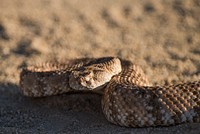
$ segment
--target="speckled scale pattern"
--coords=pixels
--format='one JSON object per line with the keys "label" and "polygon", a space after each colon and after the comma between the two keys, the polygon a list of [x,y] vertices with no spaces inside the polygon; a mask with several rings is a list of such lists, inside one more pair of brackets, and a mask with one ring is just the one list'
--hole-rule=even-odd
{"label": "speckled scale pattern", "polygon": [[151,85],[144,73],[142,69],[138,66],[134,64],[130,61],[121,59],[122,70],[120,74],[116,75],[114,79],[115,79],[115,82],[120,83],[131,85],[145,86],[149,86]]}
{"label": "speckled scale pattern", "polygon": [[160,126],[166,126],[188,122],[200,122],[200,82],[192,82],[173,85],[161,87],[157,86],[153,87],[154,86],[139,86],[129,85],[121,83],[116,83],[115,80],[110,82],[106,88],[105,93],[102,100],[102,108],[105,115],[108,120],[113,123],[116,124],[129,127],[137,127]]}
{"label": "speckled scale pattern", "polygon": [[[140,67],[127,60],[119,59],[121,63],[121,72],[113,75],[109,81],[105,81],[105,86],[102,87],[102,109],[108,121],[121,126],[132,127],[168,126],[188,122],[200,122],[200,81],[184,83],[174,85],[162,86],[152,86],[148,80]],[[115,66],[116,62],[116,58],[112,57],[104,57],[102,58],[87,58],[68,60],[64,63],[47,63],[34,66],[29,66],[23,69],[20,75],[20,84],[22,93],[27,96],[34,97],[41,97],[76,91],[78,90],[70,87],[69,78],[73,71],[82,71],[82,68],[91,69],[93,66],[103,68],[103,72],[98,73],[94,76],[99,77],[98,81],[101,80],[102,76],[110,76],[109,71],[112,73],[117,69]],[[74,85],[78,83],[75,79],[71,81]],[[89,91],[96,92],[95,90],[88,89]]]}
{"label": "speckled scale pattern", "polygon": [[27,96],[34,97],[41,97],[55,95],[64,93],[68,92],[72,90],[69,85],[69,82],[70,72],[94,60],[93,58],[81,58],[83,59],[70,60],[66,60],[66,61],[61,63],[57,62],[48,62],[40,64],[27,66],[27,67],[22,70],[20,74],[20,85],[22,93]]}

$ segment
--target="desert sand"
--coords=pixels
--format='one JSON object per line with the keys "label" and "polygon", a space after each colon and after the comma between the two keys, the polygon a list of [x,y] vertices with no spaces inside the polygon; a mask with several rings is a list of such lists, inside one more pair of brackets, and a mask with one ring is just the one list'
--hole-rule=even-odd
{"label": "desert sand", "polygon": [[114,56],[131,60],[142,68],[153,85],[162,85],[186,81],[194,81],[200,79],[200,0],[172,0],[170,1],[160,0],[69,0],[0,0],[0,133],[143,133],[156,133],[160,134],[169,133],[200,133],[200,123],[190,123],[167,127],[133,128],[129,128],[117,126],[110,123],[106,120],[101,110],[101,96],[94,94],[66,94],[42,98],[29,98],[22,95],[19,90],[19,78],[20,70],[25,66],[29,64],[39,63],[51,60],[60,60],[72,58],[89,57]]}

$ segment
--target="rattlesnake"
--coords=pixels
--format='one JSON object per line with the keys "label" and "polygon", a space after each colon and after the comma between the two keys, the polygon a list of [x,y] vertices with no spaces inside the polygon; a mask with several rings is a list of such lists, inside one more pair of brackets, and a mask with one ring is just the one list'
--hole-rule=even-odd
{"label": "rattlesnake", "polygon": [[134,127],[164,126],[173,125],[188,122],[200,122],[200,81],[191,82],[174,85],[164,86],[152,86],[141,69],[130,61],[112,57],[104,57],[102,58],[85,58],[70,60],[68,60],[64,63],[46,63],[34,66],[29,66],[23,69],[20,75],[20,85],[22,93],[26,96],[35,97],[40,97],[60,94],[62,93],[80,91],[90,91],[102,94],[102,106],[103,112],[108,121],[121,126]]}

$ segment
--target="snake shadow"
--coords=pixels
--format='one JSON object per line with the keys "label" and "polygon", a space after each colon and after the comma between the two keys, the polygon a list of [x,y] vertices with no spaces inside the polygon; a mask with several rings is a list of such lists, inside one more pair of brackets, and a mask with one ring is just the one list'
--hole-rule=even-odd
{"label": "snake shadow", "polygon": [[[79,94],[81,93],[73,94],[66,94],[54,96],[45,97],[41,98],[32,98],[23,96],[20,91],[18,85],[11,83],[4,83],[0,82],[0,131],[8,131],[6,128],[12,127],[12,131],[10,128],[9,132],[35,132],[50,132],[54,133],[66,131],[64,132],[77,132],[77,130],[81,130],[87,126],[95,129],[102,125],[110,124],[106,120],[101,110],[101,96],[94,94]],[[85,133],[88,131],[84,129]]]}
{"label": "snake shadow", "polygon": [[37,133],[41,132],[46,133],[72,133],[76,132],[85,133],[91,133],[95,132],[104,133],[122,133],[126,132],[128,133],[132,132],[137,133],[152,133],[187,132],[200,132],[199,128],[200,124],[184,124],[176,126],[170,127],[143,128],[129,128],[117,126],[110,123],[106,120],[102,112],[101,107],[101,96],[97,94],[87,93],[73,93],[47,97],[39,98],[31,98],[23,96],[20,92],[18,85],[11,83],[4,83],[0,82],[0,131],[8,133],[16,132],[23,133]]}

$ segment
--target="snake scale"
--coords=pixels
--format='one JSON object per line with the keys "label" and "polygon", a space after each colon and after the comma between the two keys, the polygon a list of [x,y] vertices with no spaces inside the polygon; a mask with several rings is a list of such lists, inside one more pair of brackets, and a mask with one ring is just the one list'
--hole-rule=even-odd
{"label": "snake scale", "polygon": [[60,94],[69,92],[86,91],[96,92],[102,94],[102,109],[105,116],[108,121],[121,126],[134,127],[167,126],[189,122],[200,122],[200,80],[197,81],[165,86],[152,86],[147,79],[141,68],[130,61],[114,57],[103,57],[101,58],[84,58],[68,60],[64,63],[46,63],[32,66],[28,66],[22,69],[20,76],[20,89],[25,96],[34,97],[41,97]]}

